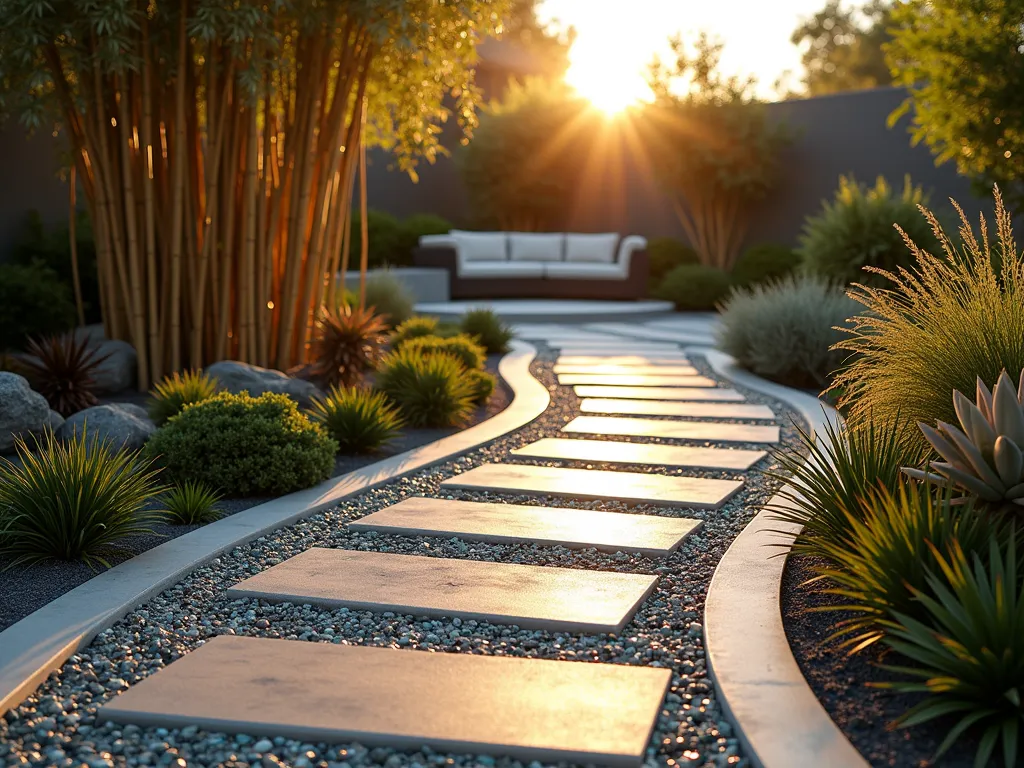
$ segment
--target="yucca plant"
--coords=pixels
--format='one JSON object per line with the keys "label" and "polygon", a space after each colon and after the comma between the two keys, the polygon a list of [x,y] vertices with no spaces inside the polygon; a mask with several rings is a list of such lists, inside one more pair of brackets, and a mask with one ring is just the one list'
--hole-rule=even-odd
{"label": "yucca plant", "polygon": [[63,442],[48,431],[35,439],[32,449],[20,437],[16,441],[17,462],[0,458],[0,554],[9,560],[8,567],[31,564],[51,559],[81,560],[91,565],[109,566],[108,557],[118,552],[118,543],[128,536],[153,532],[150,525],[160,519],[157,513],[146,510],[146,502],[161,489],[157,481],[157,472],[135,452],[116,451],[112,444],[81,433]]}
{"label": "yucca plant", "polygon": [[214,489],[202,482],[188,481],[174,487],[165,494],[162,499],[163,510],[172,524],[189,525],[205,524],[219,519],[223,513],[216,507],[222,497]]}
{"label": "yucca plant", "polygon": [[942,718],[957,718],[937,749],[937,759],[970,729],[980,734],[974,765],[978,768],[994,765],[997,746],[1007,767],[1016,766],[1024,714],[1024,596],[1018,564],[1018,540],[1011,528],[1010,535],[992,536],[984,553],[972,552],[954,542],[947,554],[933,547],[932,555],[938,566],[927,578],[927,588],[913,590],[927,617],[921,620],[896,611],[886,626],[886,644],[912,662],[912,666],[887,665],[883,668],[909,679],[874,684],[897,693],[926,694],[925,699],[900,717],[895,724],[908,727]]}
{"label": "yucca plant", "polygon": [[360,388],[346,388],[332,387],[326,398],[314,400],[309,412],[310,418],[319,423],[338,444],[341,453],[364,453],[378,450],[397,436],[402,425],[402,419],[399,413],[382,393]]}
{"label": "yucca plant", "polygon": [[460,321],[460,328],[462,332],[472,337],[483,346],[488,354],[503,354],[508,351],[510,342],[514,335],[512,329],[490,308],[475,308],[464,313]]}
{"label": "yucca plant", "polygon": [[373,306],[364,309],[343,305],[335,309],[324,309],[319,316],[311,349],[312,363],[309,370],[310,376],[328,386],[354,386],[362,380],[366,373],[374,369],[383,355],[383,349],[387,339],[387,323],[385,318],[377,314]]}
{"label": "yucca plant", "polygon": [[886,620],[895,612],[923,619],[921,605],[915,598],[915,590],[926,590],[929,568],[936,567],[931,548],[945,553],[955,540],[969,550],[987,547],[988,538],[1003,527],[996,518],[980,514],[971,506],[952,505],[949,496],[935,498],[927,486],[907,481],[895,493],[883,488],[858,501],[856,511],[845,510],[846,540],[824,539],[816,542],[818,551],[826,559],[811,561],[816,576],[807,583],[823,586],[821,592],[842,598],[841,602],[813,609],[824,612],[850,612],[850,616],[835,623],[830,639],[842,639],[841,646],[853,654],[884,637]]}
{"label": "yucca plant", "polygon": [[198,370],[188,370],[180,373],[176,372],[157,383],[150,393],[151,397],[148,403],[148,413],[157,426],[163,426],[168,420],[182,411],[186,405],[201,402],[214,396],[217,392],[217,384],[212,378]]}
{"label": "yucca plant", "polygon": [[109,355],[101,355],[91,346],[87,337],[68,333],[31,340],[26,348],[27,355],[19,359],[19,366],[33,389],[44,396],[52,409],[66,417],[76,412],[97,404],[93,374],[97,368]]}
{"label": "yucca plant", "polygon": [[376,386],[396,406],[407,423],[413,428],[437,428],[461,425],[467,420],[473,409],[473,390],[461,361],[447,354],[425,355],[406,346],[390,353],[380,365],[376,378]]}
{"label": "yucca plant", "polygon": [[1016,388],[1004,369],[992,392],[979,377],[977,384],[975,405],[959,391],[953,391],[953,404],[962,429],[940,420],[935,429],[923,423],[918,425],[927,440],[943,460],[930,462],[933,473],[909,467],[903,469],[908,476],[928,482],[955,487],[986,502],[1005,502],[1024,507],[1024,371]]}
{"label": "yucca plant", "polygon": [[803,530],[792,542],[792,550],[796,555],[828,556],[828,547],[852,547],[850,518],[862,519],[867,510],[865,501],[881,489],[896,493],[902,484],[902,467],[923,461],[926,455],[923,449],[900,439],[903,429],[898,418],[890,422],[869,421],[865,424],[838,426],[826,421],[825,435],[817,436],[806,432],[798,426],[800,448],[776,450],[772,455],[782,469],[768,474],[785,483],[780,495],[785,502],[769,506],[774,519],[803,526]]}
{"label": "yucca plant", "polygon": [[486,350],[472,338],[464,334],[459,334],[451,337],[426,336],[409,340],[401,346],[413,350],[422,355],[447,354],[457,359],[467,371],[479,370],[483,368],[486,356]]}
{"label": "yucca plant", "polygon": [[917,423],[954,422],[956,414],[949,394],[955,390],[971,392],[979,375],[983,381],[995,381],[1004,369],[1015,379],[1024,368],[1024,257],[1016,250],[1010,218],[996,189],[996,236],[994,244],[983,227],[980,244],[961,210],[960,249],[945,235],[932,213],[924,212],[940,241],[945,258],[930,255],[907,237],[915,267],[894,272],[875,271],[888,282],[886,290],[855,285],[850,294],[866,308],[854,321],[850,336],[836,346],[856,354],[836,379],[842,393],[839,400],[854,421],[874,419],[888,423],[900,413],[907,421],[907,439],[927,448],[923,434],[912,426]]}

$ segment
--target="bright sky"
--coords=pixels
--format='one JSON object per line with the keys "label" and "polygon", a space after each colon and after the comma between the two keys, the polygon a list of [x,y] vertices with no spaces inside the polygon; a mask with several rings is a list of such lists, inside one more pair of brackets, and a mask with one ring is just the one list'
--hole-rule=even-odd
{"label": "bright sky", "polygon": [[793,71],[792,86],[798,85],[801,70],[799,50],[790,43],[790,35],[804,17],[812,15],[824,6],[824,0],[542,0],[538,13],[543,21],[557,20],[563,26],[573,26],[578,33],[571,55],[568,82],[597,104],[612,109],[643,96],[647,90],[643,80],[646,65],[655,53],[667,54],[667,37],[681,31],[684,41],[691,41],[703,30],[723,41],[722,70],[728,74],[753,74],[759,82],[758,93],[765,98],[773,98],[775,81],[787,70]]}

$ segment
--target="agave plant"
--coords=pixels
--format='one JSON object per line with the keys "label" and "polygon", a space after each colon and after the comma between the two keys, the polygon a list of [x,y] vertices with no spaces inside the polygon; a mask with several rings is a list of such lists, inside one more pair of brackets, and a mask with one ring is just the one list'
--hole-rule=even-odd
{"label": "agave plant", "polygon": [[943,460],[930,462],[933,472],[907,467],[902,470],[910,477],[945,486],[955,487],[986,502],[1010,502],[1024,507],[1024,370],[1017,388],[1005,370],[1001,374],[993,390],[989,390],[982,380],[978,378],[976,404],[972,402],[959,391],[953,391],[953,403],[961,428],[940,420],[935,429],[921,422],[919,426],[927,440]]}
{"label": "agave plant", "polygon": [[66,417],[97,403],[93,374],[97,368],[109,355],[101,355],[89,345],[89,339],[83,336],[78,338],[72,333],[68,333],[30,340],[26,354],[18,363],[33,389],[44,396],[52,409]]}
{"label": "agave plant", "polygon": [[374,369],[383,355],[383,348],[387,341],[388,326],[384,317],[375,313],[374,307],[362,309],[344,305],[334,310],[324,309],[317,320],[316,331],[311,350],[314,361],[309,369],[309,375],[328,386],[352,387],[359,383],[367,372]]}

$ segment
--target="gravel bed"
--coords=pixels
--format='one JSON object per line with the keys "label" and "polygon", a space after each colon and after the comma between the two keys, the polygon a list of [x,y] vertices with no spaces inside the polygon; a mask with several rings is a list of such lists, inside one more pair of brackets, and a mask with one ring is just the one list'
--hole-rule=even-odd
{"label": "gravel bed", "polygon": [[[0,631],[107,569],[99,565],[92,567],[73,561],[52,561],[29,567],[7,568],[8,560],[0,556]],[[408,429],[378,453],[365,455],[337,455],[332,477],[336,477],[381,460],[436,441],[462,429]],[[152,534],[131,537],[120,543],[118,553],[108,559],[112,567],[167,541],[195,530],[199,526],[185,526],[160,523],[152,526]],[[473,414],[469,425],[481,422],[499,413],[511,402],[512,393],[501,377],[491,399]],[[275,497],[226,498],[218,504],[224,516],[229,516],[266,502]],[[103,402],[133,402],[144,406],[147,396],[142,393],[122,393]],[[487,369],[496,375],[500,354],[488,358]]]}
{"label": "gravel bed", "polygon": [[[533,372],[552,392],[552,406],[534,422],[461,458],[399,478],[385,487],[367,491],[334,508],[232,550],[125,617],[57,671],[23,705],[0,720],[0,765],[107,766],[173,765],[355,768],[370,765],[394,768],[456,765],[519,768],[521,761],[480,755],[439,754],[426,749],[413,753],[356,744],[332,745],[263,738],[258,734],[231,736],[189,728],[169,730],[98,723],[95,709],[118,692],[220,633],[397,648],[658,666],[672,669],[671,687],[647,751],[647,766],[747,766],[729,724],[725,723],[706,670],[701,623],[706,590],[715,566],[730,542],[774,491],[777,484],[758,472],[771,465],[766,459],[746,476],[747,486],[716,513],[605,501],[587,501],[439,490],[441,480],[489,461],[511,461],[508,451],[540,438],[559,435],[559,428],[578,414],[578,401],[570,387],[558,387],[551,372],[554,354],[548,352],[534,363]],[[556,633],[474,621],[436,620],[413,616],[225,599],[224,589],[313,546],[318,546],[661,575],[659,585],[621,634]],[[495,544],[351,532],[344,524],[415,494],[675,516],[703,518],[704,526],[667,559],[522,544]],[[751,402],[769,402],[780,414],[785,445],[797,445],[794,412],[753,392],[746,393]],[[580,466],[654,472],[655,468],[586,462]],[[703,471],[700,476],[738,478],[744,473]],[[648,441],[690,444],[695,441]],[[694,362],[707,373],[700,357]]]}

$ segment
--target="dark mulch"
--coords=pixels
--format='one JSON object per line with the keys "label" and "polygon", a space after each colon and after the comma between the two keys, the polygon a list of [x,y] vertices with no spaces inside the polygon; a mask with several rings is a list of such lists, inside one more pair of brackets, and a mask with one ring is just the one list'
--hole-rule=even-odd
{"label": "dark mulch", "polygon": [[840,612],[810,612],[813,608],[841,603],[839,598],[819,593],[817,585],[801,587],[813,574],[807,559],[789,558],[782,581],[782,609],[787,637],[800,668],[818,699],[849,740],[873,766],[891,766],[902,768],[937,765],[967,768],[972,765],[976,743],[965,739],[936,762],[930,760],[954,721],[948,720],[907,729],[893,729],[890,723],[920,700],[917,696],[897,695],[870,687],[866,684],[895,679],[894,674],[880,668],[879,664],[908,665],[906,660],[886,650],[884,643],[877,643],[852,657],[828,641],[832,624],[848,615]]}
{"label": "dark mulch", "polygon": [[[27,567],[8,568],[9,561],[0,556],[0,631],[6,628],[103,571],[104,567],[91,568],[79,562],[58,561]],[[381,452],[370,455],[338,456],[332,477],[336,477],[389,457],[429,443],[463,430],[465,426],[460,428],[407,430]],[[168,540],[187,533],[199,526],[154,525],[154,534],[132,537],[124,541],[117,556],[110,559],[111,567]],[[506,409],[513,396],[504,381],[499,378],[499,383],[486,406],[478,409],[467,426],[472,426]],[[222,500],[220,506],[225,516],[232,515],[267,501],[272,497],[251,497]],[[130,402],[145,405],[146,395],[132,392],[108,398],[103,402]],[[486,368],[497,375],[497,365],[501,355],[488,357]]]}

